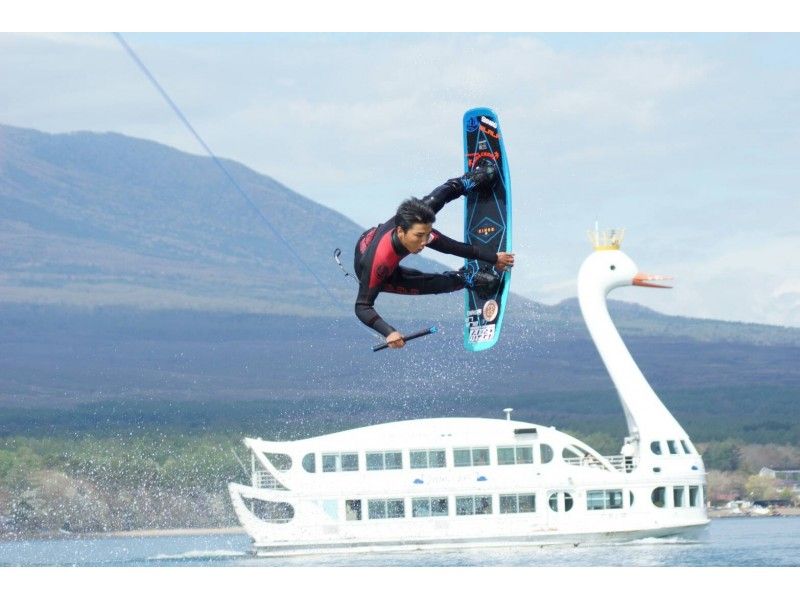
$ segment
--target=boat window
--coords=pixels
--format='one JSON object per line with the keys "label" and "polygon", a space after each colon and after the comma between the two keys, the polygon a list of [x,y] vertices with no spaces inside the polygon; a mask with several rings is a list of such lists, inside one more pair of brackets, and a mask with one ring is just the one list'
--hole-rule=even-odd
{"label": "boat window", "polygon": [[384,460],[383,453],[371,453],[367,452],[366,455],[366,468],[368,471],[377,470],[384,470]]}
{"label": "boat window", "polygon": [[416,498],[412,500],[412,517],[430,517],[430,498]]}
{"label": "boat window", "polygon": [[474,514],[474,508],[473,497],[456,497],[456,515],[470,515]]}
{"label": "boat window", "polygon": [[405,514],[404,511],[404,503],[403,499],[377,499],[368,501],[368,518],[370,519],[403,518]]}
{"label": "boat window", "polygon": [[399,451],[392,451],[384,454],[385,468],[389,470],[393,470],[402,469],[402,453]]}
{"label": "boat window", "polygon": [[402,469],[402,453],[399,451],[391,451],[389,452],[368,452],[366,455],[366,462],[367,470],[377,470]]}
{"label": "boat window", "polygon": [[454,467],[472,466],[471,453],[470,449],[454,449]]}
{"label": "boat window", "polygon": [[684,507],[684,487],[673,487],[673,507]]}
{"label": "boat window", "polygon": [[289,455],[272,453],[262,452],[262,455],[271,466],[280,471],[286,471],[291,468],[292,461]]}
{"label": "boat window", "polygon": [[287,523],[293,519],[295,512],[291,504],[283,502],[275,502],[258,499],[250,499],[247,501],[250,505],[251,511],[255,516],[264,521],[271,523]]}
{"label": "boat window", "polygon": [[651,450],[653,454],[660,455],[662,454],[661,445],[659,441],[652,441],[650,445]]}
{"label": "boat window", "polygon": [[386,500],[368,500],[368,519],[386,519]]}
{"label": "boat window", "polygon": [[387,501],[387,518],[404,518],[405,516],[404,499],[391,499]]}
{"label": "boat window", "polygon": [[587,491],[587,510],[623,509],[622,490],[615,489],[613,490],[593,490]]}
{"label": "boat window", "polygon": [[302,466],[304,470],[310,473],[315,473],[316,469],[316,458],[314,453],[309,453],[303,457]]}
{"label": "boat window", "polygon": [[667,443],[668,449],[670,454],[674,455],[678,453],[675,441],[673,440],[668,440]]}
{"label": "boat window", "polygon": [[434,450],[429,452],[429,467],[434,468],[444,468],[446,464],[445,450]]}
{"label": "boat window", "polygon": [[288,471],[292,465],[292,461],[290,456],[285,454],[271,453],[263,453],[267,460],[279,471]]}
{"label": "boat window", "polygon": [[573,447],[567,446],[562,449],[562,458],[566,459],[575,458],[580,459],[586,454]]}
{"label": "boat window", "polygon": [[569,511],[572,509],[574,501],[572,495],[568,492],[552,492],[549,496],[548,503],[551,510],[555,511],[559,511],[559,494],[563,494],[563,499],[564,511]]}
{"label": "boat window", "polygon": [[483,495],[474,497],[475,511],[475,515],[489,514],[493,513],[492,501],[492,497],[489,495]]}
{"label": "boat window", "polygon": [[687,442],[686,441],[682,439],[680,442],[686,454],[692,454],[692,452]]}
{"label": "boat window", "polygon": [[445,451],[442,449],[431,449],[429,450],[418,450],[410,451],[410,466],[413,469],[428,468],[442,468],[446,466],[445,455]]}
{"label": "boat window", "polygon": [[358,471],[358,453],[339,453],[337,454],[322,454],[322,471],[325,472],[352,471]]}
{"label": "boat window", "polygon": [[554,456],[553,448],[546,444],[540,444],[540,449],[541,463],[544,464],[551,462]]}
{"label": "boat window", "polygon": [[341,455],[341,467],[342,471],[358,471],[358,457],[357,453],[347,453]]}
{"label": "boat window", "polygon": [[689,506],[694,507],[698,506],[699,502],[698,503],[699,487],[697,486],[689,486]]}
{"label": "boat window", "polygon": [[322,455],[322,466],[323,472],[333,472],[337,471],[337,455]]}
{"label": "boat window", "polygon": [[499,509],[501,514],[516,513],[518,512],[518,495],[500,495],[499,500]]}
{"label": "boat window", "polygon": [[456,497],[456,515],[471,515],[492,514],[492,503],[491,496],[487,495],[475,496]]}
{"label": "boat window", "polygon": [[428,455],[427,451],[410,451],[410,467],[413,469],[423,468],[427,468],[428,464]]}
{"label": "boat window", "polygon": [[426,497],[424,498],[416,498],[412,500],[412,517],[448,516],[448,505],[446,497]]}
{"label": "boat window", "polygon": [[535,495],[533,494],[520,494],[518,504],[520,514],[521,513],[536,512]]}
{"label": "boat window", "polygon": [[514,447],[498,447],[497,452],[497,457],[498,465],[516,464]]}
{"label": "boat window", "polygon": [[362,519],[362,502],[359,498],[355,500],[345,500],[345,506],[346,520],[353,521]]}
{"label": "boat window", "polygon": [[519,464],[529,464],[533,463],[533,449],[532,445],[522,445],[524,446],[508,447],[497,447],[497,457],[498,465]]}
{"label": "boat window", "polygon": [[633,506],[634,502],[634,495],[633,491],[629,491],[629,506]]}
{"label": "boat window", "polygon": [[533,464],[533,446],[517,446],[516,449],[516,460],[517,464]]}
{"label": "boat window", "polygon": [[666,487],[657,487],[652,491],[651,498],[653,504],[658,507],[661,508],[665,507],[666,503]]}
{"label": "boat window", "polygon": [[535,512],[535,494],[510,494],[506,495],[500,495],[500,514],[521,513],[530,513]]}
{"label": "boat window", "polygon": [[478,448],[461,448],[453,450],[454,460],[454,467],[475,466],[480,466],[489,465],[489,449],[484,447]]}
{"label": "boat window", "polygon": [[605,491],[601,490],[595,490],[593,491],[587,491],[587,510],[598,510],[605,509]]}

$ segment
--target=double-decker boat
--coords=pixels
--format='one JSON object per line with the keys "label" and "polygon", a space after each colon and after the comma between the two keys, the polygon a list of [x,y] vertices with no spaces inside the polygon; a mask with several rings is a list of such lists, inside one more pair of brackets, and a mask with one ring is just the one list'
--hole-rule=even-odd
{"label": "double-decker boat", "polygon": [[694,536],[708,524],[705,502],[705,472],[702,460],[686,433],[650,387],[625,346],[608,313],[606,295],[614,288],[629,285],[659,288],[664,277],[644,275],[620,248],[622,231],[593,231],[594,252],[582,264],[578,278],[578,296],[583,317],[622,402],[629,431],[618,455],[604,456],[583,442],[550,426],[512,420],[510,408],[502,418],[434,418],[384,423],[301,440],[278,442],[249,438],[244,441],[251,454],[251,485],[229,483],[229,493],[238,519],[252,539],[256,555],[274,555],[520,545],[571,544],[630,540],[648,537]]}

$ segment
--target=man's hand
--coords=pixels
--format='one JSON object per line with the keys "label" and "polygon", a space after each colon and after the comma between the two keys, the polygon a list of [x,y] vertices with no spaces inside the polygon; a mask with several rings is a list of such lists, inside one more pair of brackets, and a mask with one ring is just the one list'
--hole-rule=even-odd
{"label": "man's hand", "polygon": [[406,344],[400,332],[395,331],[386,337],[386,341],[390,349],[397,349],[401,348]]}
{"label": "man's hand", "polygon": [[494,267],[499,271],[503,271],[510,268],[514,265],[514,253],[498,252],[497,255],[497,261]]}

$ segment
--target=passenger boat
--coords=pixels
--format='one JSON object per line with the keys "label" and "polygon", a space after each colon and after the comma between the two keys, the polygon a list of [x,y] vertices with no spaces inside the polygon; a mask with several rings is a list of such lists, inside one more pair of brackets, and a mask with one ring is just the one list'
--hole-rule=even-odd
{"label": "passenger boat", "polygon": [[248,438],[244,440],[251,457],[251,485],[228,484],[236,516],[252,539],[255,554],[280,556],[298,554],[523,545],[578,544],[673,536],[694,537],[709,524],[705,504],[705,472],[702,460],[688,436],[648,384],[622,340],[608,313],[606,295],[619,286],[663,287],[664,277],[641,274],[632,260],[620,250],[622,230],[590,232],[595,251],[583,262],[578,275],[578,300],[586,325],[618,392],[629,429],[618,455],[602,455],[578,439],[546,425],[513,420],[510,408],[499,418],[433,418],[385,423],[299,440],[280,442]]}

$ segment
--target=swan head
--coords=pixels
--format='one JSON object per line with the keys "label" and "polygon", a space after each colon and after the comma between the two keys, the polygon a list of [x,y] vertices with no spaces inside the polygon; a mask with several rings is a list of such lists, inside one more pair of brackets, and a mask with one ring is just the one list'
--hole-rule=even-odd
{"label": "swan head", "polygon": [[668,276],[652,275],[641,272],[633,260],[620,250],[597,250],[587,258],[581,267],[578,278],[579,290],[593,288],[601,291],[604,295],[616,288],[626,286],[638,286],[656,288],[672,288],[667,285],[659,284],[660,281],[670,280]]}

